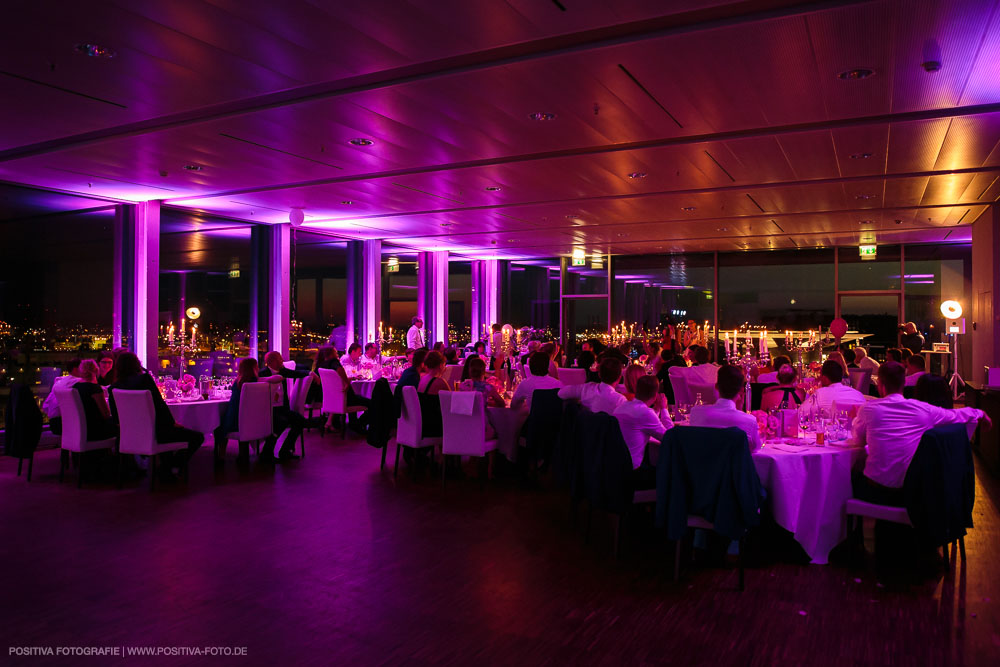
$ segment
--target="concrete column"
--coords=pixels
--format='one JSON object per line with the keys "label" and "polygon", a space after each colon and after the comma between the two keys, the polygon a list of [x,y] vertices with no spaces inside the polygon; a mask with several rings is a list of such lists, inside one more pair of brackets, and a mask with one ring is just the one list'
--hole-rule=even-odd
{"label": "concrete column", "polygon": [[[993,205],[973,224],[972,245],[972,303],[962,303],[967,325],[967,335],[972,339],[971,369],[967,368],[960,355],[959,364],[965,379],[983,383],[987,380],[983,368],[1000,366],[1000,302],[1000,264],[996,261],[1000,252],[1000,206]],[[960,346],[960,353],[966,347]]]}
{"label": "concrete column", "polygon": [[418,312],[423,319],[428,332],[426,341],[429,347],[438,341],[447,341],[448,265],[449,251],[419,252],[418,285]]}
{"label": "concrete column", "polygon": [[119,206],[118,219],[122,236],[121,243],[122,256],[120,281],[116,280],[120,287],[120,297],[115,300],[116,309],[120,309],[115,318],[116,322],[122,322],[127,333],[129,349],[136,354],[144,367],[154,369],[158,366],[159,258],[160,201],[151,201]]}

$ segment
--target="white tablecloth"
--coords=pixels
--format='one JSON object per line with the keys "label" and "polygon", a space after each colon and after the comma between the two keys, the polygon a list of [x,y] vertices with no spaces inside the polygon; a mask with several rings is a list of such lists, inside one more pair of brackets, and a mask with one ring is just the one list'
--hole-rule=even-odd
{"label": "white tablecloth", "polygon": [[[353,391],[359,396],[370,399],[375,385],[377,381],[365,380],[353,380],[351,384]],[[388,380],[390,389],[394,393],[397,382],[393,380]]]}
{"label": "white tablecloth", "polygon": [[528,415],[527,411],[496,407],[488,407],[487,412],[487,417],[496,432],[498,441],[498,450],[513,463],[516,459],[520,434]]}
{"label": "white tablecloth", "polygon": [[168,402],[167,404],[176,421],[183,426],[205,434],[210,434],[220,425],[222,416],[228,403],[228,399],[214,399],[205,401],[179,402]]}
{"label": "white tablecloth", "polygon": [[845,508],[847,500],[852,497],[851,472],[852,466],[863,454],[863,448],[848,448],[833,446],[818,447],[810,446],[799,452],[782,451],[769,442],[753,456],[754,464],[768,497],[776,522],[791,533],[811,558],[813,563],[827,564],[830,550],[847,537]]}

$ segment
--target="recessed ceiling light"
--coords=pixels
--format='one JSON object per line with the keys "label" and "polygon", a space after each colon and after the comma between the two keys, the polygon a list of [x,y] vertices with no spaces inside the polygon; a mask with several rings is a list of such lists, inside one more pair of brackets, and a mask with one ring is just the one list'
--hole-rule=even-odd
{"label": "recessed ceiling light", "polygon": [[630,172],[632,173],[628,174],[629,178],[632,179],[641,179],[646,178],[647,174],[644,172]]}
{"label": "recessed ceiling light", "polygon": [[896,219],[895,222],[895,224],[900,225],[904,222],[900,219]]}
{"label": "recessed ceiling light", "polygon": [[716,231],[723,232],[727,232],[729,228],[725,227],[720,227],[716,229],[718,230]]}
{"label": "recessed ceiling light", "polygon": [[866,220],[861,220],[860,219],[859,224],[865,225],[863,224],[871,224],[875,221],[868,219],[864,219]]}
{"label": "recessed ceiling light", "polygon": [[350,200],[345,200],[340,203],[343,205],[353,205],[354,202]]}
{"label": "recessed ceiling light", "polygon": [[112,49],[98,45],[89,43],[76,44],[76,50],[81,53],[89,57],[103,58],[110,59],[116,57],[117,53]]}
{"label": "recessed ceiling light", "polygon": [[451,222],[442,222],[441,225],[443,227],[449,227],[453,225],[453,223]]}
{"label": "recessed ceiling light", "polygon": [[507,239],[508,244],[509,243],[513,243],[517,241],[514,239]]}
{"label": "recessed ceiling light", "polygon": [[496,192],[501,190],[501,186],[488,186],[484,189],[492,192]]}
{"label": "recessed ceiling light", "polygon": [[617,237],[621,238],[629,236],[629,234],[627,233],[619,233],[618,232]]}
{"label": "recessed ceiling light", "polygon": [[842,80],[859,80],[869,78],[875,74],[875,70],[867,68],[858,68],[849,70],[838,73],[838,78]]}
{"label": "recessed ceiling light", "polygon": [[692,206],[686,206],[681,208],[682,211],[688,212],[696,210],[696,207]]}
{"label": "recessed ceiling light", "polygon": [[190,171],[202,171],[203,167],[199,165],[191,164],[184,166],[184,169]]}
{"label": "recessed ceiling light", "polygon": [[556,119],[556,114],[548,112],[535,112],[528,115],[531,120],[541,121],[550,121]]}
{"label": "recessed ceiling light", "polygon": [[370,146],[374,143],[372,140],[364,138],[356,138],[349,140],[349,144],[356,146]]}
{"label": "recessed ceiling light", "polygon": [[849,158],[857,160],[863,159],[867,159],[871,158],[874,154],[867,152],[860,153],[852,153]]}
{"label": "recessed ceiling light", "polygon": [[856,199],[861,200],[870,200],[875,198],[875,195],[869,194],[862,194],[856,196]]}

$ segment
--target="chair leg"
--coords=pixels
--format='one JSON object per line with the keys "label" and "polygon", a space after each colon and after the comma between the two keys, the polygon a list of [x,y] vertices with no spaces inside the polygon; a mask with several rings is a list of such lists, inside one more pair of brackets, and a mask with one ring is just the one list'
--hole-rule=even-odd
{"label": "chair leg", "polygon": [[58,480],[61,484],[64,479],[64,473],[66,465],[66,461],[68,456],[68,452],[62,448],[60,451],[60,466]]}
{"label": "chair leg", "polygon": [[674,581],[675,583],[679,581],[680,573],[681,553],[682,543],[682,539],[678,539],[676,542],[675,551],[674,574]]}
{"label": "chair leg", "polygon": [[18,463],[17,476],[20,477],[22,471],[23,459],[24,458],[18,458]]}
{"label": "chair leg", "polygon": [[394,479],[396,479],[398,472],[398,470],[400,455],[401,446],[397,440],[397,447],[396,451],[394,468],[393,475]]}
{"label": "chair leg", "polygon": [[189,468],[191,455],[190,453],[185,457],[185,461],[182,468],[183,480],[186,485],[189,481]]}
{"label": "chair leg", "polygon": [[348,421],[348,417],[346,413],[342,417],[341,438],[346,440],[346,436]]}
{"label": "chair leg", "polygon": [[380,467],[380,471],[384,471],[386,460],[387,455],[388,443],[386,443],[382,448]]}
{"label": "chair leg", "polygon": [[[27,475],[27,481],[30,482],[31,480],[33,469],[33,462],[34,452],[32,452],[29,458],[28,468]],[[963,545],[963,551],[964,549],[964,543]]]}
{"label": "chair leg", "polygon": [[[966,561],[966,554],[964,540],[964,536],[959,538],[959,544],[960,556],[963,563]],[[30,478],[30,466],[29,468],[29,480]]]}
{"label": "chair leg", "polygon": [[738,557],[739,579],[738,590],[743,593],[744,590],[745,571],[744,564],[744,559],[745,537],[740,537],[738,544]]}
{"label": "chair leg", "polygon": [[304,460],[305,457],[305,446],[304,433],[304,429],[300,436],[301,456]]}

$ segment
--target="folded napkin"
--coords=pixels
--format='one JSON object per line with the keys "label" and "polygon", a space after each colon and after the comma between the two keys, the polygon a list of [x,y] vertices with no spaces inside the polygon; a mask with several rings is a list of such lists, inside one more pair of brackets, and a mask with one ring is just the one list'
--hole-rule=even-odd
{"label": "folded napkin", "polygon": [[466,415],[471,415],[473,411],[475,395],[475,392],[454,392],[452,395],[450,412],[453,414]]}
{"label": "folded napkin", "polygon": [[800,453],[811,449],[807,446],[803,446],[783,444],[768,444],[766,448],[793,453]]}

